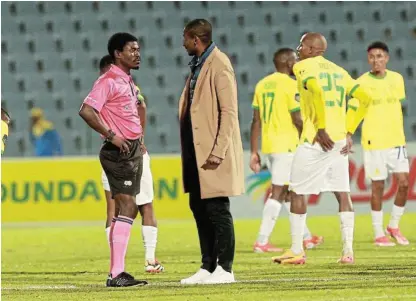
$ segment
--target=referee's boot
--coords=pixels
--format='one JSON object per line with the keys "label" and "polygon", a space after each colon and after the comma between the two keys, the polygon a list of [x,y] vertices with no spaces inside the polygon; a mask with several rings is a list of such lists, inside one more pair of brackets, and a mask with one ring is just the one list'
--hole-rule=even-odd
{"label": "referee's boot", "polygon": [[113,278],[112,279],[111,273],[108,277],[106,282],[106,286],[109,287],[122,287],[139,286],[148,285],[147,281],[134,279],[134,277],[127,273],[125,272],[121,272],[117,277]]}

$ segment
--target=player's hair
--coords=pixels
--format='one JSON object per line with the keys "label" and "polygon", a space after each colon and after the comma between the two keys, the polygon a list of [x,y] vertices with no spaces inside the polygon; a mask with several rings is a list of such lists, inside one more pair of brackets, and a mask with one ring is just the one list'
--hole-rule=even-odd
{"label": "player's hair", "polygon": [[99,63],[99,67],[101,71],[102,70],[104,69],[111,64],[115,63],[114,62],[113,58],[109,55],[106,55],[102,57]]}
{"label": "player's hair", "polygon": [[283,55],[295,52],[296,51],[290,48],[281,48],[279,49],[274,53],[273,60],[275,62],[277,62],[278,58],[282,55]]}
{"label": "player's hair", "polygon": [[138,40],[136,37],[128,33],[125,33],[119,32],[110,37],[107,48],[108,48],[108,52],[109,54],[112,58],[114,61],[115,57],[114,52],[117,50],[122,52],[125,46],[128,42],[137,42]]}
{"label": "player's hair", "polygon": [[202,43],[207,44],[209,44],[212,40],[212,26],[209,21],[208,21],[204,19],[195,19],[191,21],[185,26],[185,27],[184,31],[190,35],[191,37],[195,37],[196,36],[200,39]]}
{"label": "player's hair", "polygon": [[375,41],[368,46],[367,51],[368,52],[373,49],[380,49],[386,52],[387,53],[389,53],[389,49],[386,43],[379,41]]}

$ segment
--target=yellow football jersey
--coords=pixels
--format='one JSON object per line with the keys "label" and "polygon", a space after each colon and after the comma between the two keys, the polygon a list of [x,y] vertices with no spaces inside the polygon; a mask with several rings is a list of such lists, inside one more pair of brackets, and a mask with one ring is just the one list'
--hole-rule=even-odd
{"label": "yellow football jersey", "polygon": [[299,102],[296,99],[298,95],[297,92],[296,81],[285,74],[275,72],[259,81],[256,87],[252,105],[253,109],[258,110],[260,115],[262,131],[261,137],[262,143],[262,152],[265,154],[294,152],[299,142],[298,132],[291,119],[291,113],[300,110]]}
{"label": "yellow football jersey", "polygon": [[307,80],[315,77],[324,92],[325,100],[325,113],[326,123],[325,127],[328,134],[333,141],[338,141],[346,138],[346,96],[352,94],[358,85],[345,70],[334,63],[321,56],[312,58],[306,59],[299,62],[294,65],[294,72],[296,76],[300,95],[300,103],[302,116],[304,124],[301,142],[307,142],[312,143],[317,131],[317,124],[315,108],[314,109],[312,93],[307,90],[306,85]]}
{"label": "yellow football jersey", "polygon": [[140,87],[137,85],[136,84],[137,92],[137,96],[139,104],[142,102],[144,103],[145,101],[143,95],[142,95]]}
{"label": "yellow football jersey", "polygon": [[[376,77],[369,72],[362,75],[357,81],[360,85],[371,96],[371,101],[367,112],[364,117],[364,121],[362,129],[362,145],[365,150],[381,150],[405,145],[405,137],[403,124],[402,103],[405,99],[405,89],[403,77],[399,73],[388,70],[383,78]],[[359,105],[358,99],[351,99],[348,105],[349,109],[356,110]]]}
{"label": "yellow football jersey", "polygon": [[1,149],[1,153],[3,156],[5,149],[5,147],[9,132],[8,129],[8,125],[5,121],[1,120],[1,132],[2,140]]}

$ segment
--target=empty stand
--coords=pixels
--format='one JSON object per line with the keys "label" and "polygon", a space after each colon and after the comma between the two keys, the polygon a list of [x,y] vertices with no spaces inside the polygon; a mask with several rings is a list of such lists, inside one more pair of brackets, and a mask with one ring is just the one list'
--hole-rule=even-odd
{"label": "empty stand", "polygon": [[325,34],[329,43],[327,54],[328,58],[338,63],[356,77],[367,71],[366,48],[372,40],[382,40],[387,42],[391,50],[390,69],[400,72],[405,77],[407,96],[405,126],[408,139],[416,139],[416,106],[411,103],[416,96],[415,66],[416,54],[416,7],[412,2],[382,2],[378,3],[360,2],[203,2],[199,1],[183,2],[79,2],[1,2],[2,33],[2,103],[11,113],[13,120],[6,156],[27,156],[33,154],[28,132],[29,110],[35,105],[44,109],[47,117],[53,122],[63,138],[64,154],[69,155],[97,154],[101,141],[100,136],[86,126],[78,115],[79,106],[98,76],[98,61],[107,51],[107,39],[117,31],[131,32],[139,37],[142,50],[142,68],[133,74],[147,99],[148,111],[148,124],[146,132],[146,143],[151,153],[179,152],[178,102],[186,78],[189,73],[188,63],[190,59],[182,45],[183,26],[192,18],[208,18],[214,25],[214,40],[222,51],[228,54],[233,63],[238,83],[240,124],[245,149],[249,147],[249,132],[252,113],[251,108],[252,96],[256,82],[273,71],[272,54],[280,47],[297,47],[301,35],[306,31],[319,31]]}

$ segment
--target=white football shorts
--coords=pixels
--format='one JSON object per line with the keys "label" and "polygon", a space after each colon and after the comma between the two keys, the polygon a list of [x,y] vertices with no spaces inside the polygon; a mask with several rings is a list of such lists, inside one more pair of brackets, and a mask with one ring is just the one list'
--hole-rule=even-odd
{"label": "white football shorts", "polygon": [[296,193],[302,195],[318,194],[322,192],[350,192],[349,177],[349,167],[348,156],[345,156],[340,153],[342,149],[346,144],[346,139],[335,142],[334,147],[331,151],[325,152],[317,142],[313,146],[309,143],[305,143],[299,146],[296,151],[294,157],[291,171],[290,184],[290,189]]}
{"label": "white football shorts", "polygon": [[386,180],[388,176],[388,173],[409,173],[409,161],[407,155],[407,151],[405,146],[401,146],[399,147],[391,148],[383,150],[364,150],[364,165],[366,176],[372,180],[376,181],[379,180]]}
{"label": "white football shorts", "polygon": [[267,166],[271,174],[272,182],[273,185],[284,186],[289,185],[291,169],[294,156],[294,153],[278,153],[274,154],[266,154],[266,160]]}
{"label": "white football shorts", "polygon": [[[140,185],[140,193],[136,197],[136,204],[139,206],[147,204],[152,202],[154,197],[153,180],[150,165],[150,155],[146,152],[143,156],[143,170]],[[102,171],[102,184],[105,191],[111,191],[109,185],[108,180],[104,171]]]}

